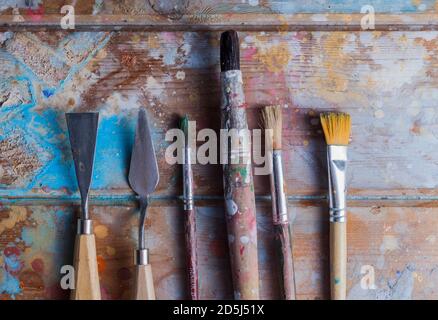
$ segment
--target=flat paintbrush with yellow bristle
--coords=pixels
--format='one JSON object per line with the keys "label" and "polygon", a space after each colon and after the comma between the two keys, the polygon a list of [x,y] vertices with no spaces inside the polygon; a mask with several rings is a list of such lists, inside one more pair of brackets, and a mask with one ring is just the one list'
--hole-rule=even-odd
{"label": "flat paintbrush with yellow bristle", "polygon": [[320,118],[326,141],[328,146],[327,151],[329,190],[330,222],[330,268],[331,300],[345,300],[346,296],[347,266],[346,210],[346,178],[347,156],[347,147],[349,143],[351,128],[351,120],[350,115],[343,113],[327,113],[321,114]]}
{"label": "flat paintbrush with yellow bristle", "polygon": [[275,232],[275,238],[278,243],[278,248],[280,259],[280,263],[281,285],[283,289],[283,296],[285,300],[295,300],[295,291],[294,270],[292,248],[291,235],[288,217],[287,202],[284,187],[284,182],[282,156],[282,111],[281,106],[267,106],[262,111],[261,118],[266,135],[272,133],[272,150],[268,144],[266,150],[272,156],[269,160],[271,163],[270,183],[271,187],[272,205],[273,221]]}

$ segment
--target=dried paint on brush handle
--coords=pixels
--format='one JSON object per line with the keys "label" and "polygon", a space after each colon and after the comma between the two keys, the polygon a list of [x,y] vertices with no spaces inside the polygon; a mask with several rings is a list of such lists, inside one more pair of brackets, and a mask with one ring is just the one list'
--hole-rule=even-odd
{"label": "dried paint on brush handle", "polygon": [[196,226],[196,215],[195,208],[191,210],[185,210],[185,234],[186,248],[187,270],[190,294],[191,300],[198,300],[199,298],[198,268],[197,255],[197,249]]}
{"label": "dried paint on brush handle", "polygon": [[[243,143],[244,140],[240,140],[237,146],[233,148],[231,142],[229,148],[222,147],[221,154],[221,161],[224,172],[224,191],[226,210],[226,219],[235,299],[259,299],[259,284],[257,242],[256,212],[251,160],[251,148],[250,143]],[[229,70],[221,73],[221,86],[222,92],[221,111],[222,129],[231,130],[229,129],[248,130],[247,120],[243,90],[242,75],[240,70]]]}
{"label": "dried paint on brush handle", "polygon": [[330,222],[330,259],[331,297],[332,300],[346,300],[347,270],[347,243],[346,222]]}
{"label": "dried paint on brush handle", "polygon": [[295,290],[294,267],[293,260],[292,241],[290,229],[289,224],[280,224],[274,225],[275,233],[275,237],[279,254],[280,262],[280,267],[281,283],[283,291],[283,298],[286,300],[295,300]]}

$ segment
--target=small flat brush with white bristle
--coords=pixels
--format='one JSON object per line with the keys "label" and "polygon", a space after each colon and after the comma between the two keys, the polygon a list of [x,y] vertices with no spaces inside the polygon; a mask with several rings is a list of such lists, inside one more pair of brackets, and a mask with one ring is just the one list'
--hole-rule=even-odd
{"label": "small flat brush with white bristle", "polygon": [[261,119],[265,130],[265,134],[269,134],[267,130],[272,130],[272,150],[266,149],[272,156],[270,160],[272,170],[270,176],[270,180],[272,200],[272,205],[273,221],[275,232],[275,238],[278,243],[280,260],[281,285],[283,289],[283,296],[285,300],[295,300],[295,290],[294,271],[292,245],[292,240],[288,217],[287,205],[287,201],[284,189],[283,162],[282,161],[282,110],[280,106],[267,106],[262,111]]}

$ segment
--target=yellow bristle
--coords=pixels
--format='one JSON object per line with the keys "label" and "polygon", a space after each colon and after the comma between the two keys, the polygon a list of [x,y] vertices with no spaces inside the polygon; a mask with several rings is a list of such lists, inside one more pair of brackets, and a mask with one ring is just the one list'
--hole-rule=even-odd
{"label": "yellow bristle", "polygon": [[273,129],[273,150],[281,150],[282,144],[282,110],[281,106],[266,106],[262,111],[261,119],[263,123],[263,127],[266,129]]}
{"label": "yellow bristle", "polygon": [[351,129],[351,119],[349,114],[345,113],[337,113],[332,112],[328,113],[324,113],[320,115],[321,124],[323,129],[326,141],[328,145],[348,145],[350,137]]}

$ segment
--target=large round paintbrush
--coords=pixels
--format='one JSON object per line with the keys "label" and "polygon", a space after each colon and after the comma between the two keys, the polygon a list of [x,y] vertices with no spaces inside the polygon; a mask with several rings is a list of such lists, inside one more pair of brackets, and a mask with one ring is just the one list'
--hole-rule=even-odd
{"label": "large round paintbrush", "polygon": [[267,151],[270,156],[269,160],[271,169],[270,180],[272,203],[273,222],[275,231],[275,238],[278,243],[279,256],[280,260],[281,287],[283,288],[283,298],[286,300],[295,300],[295,294],[294,269],[293,261],[292,240],[288,217],[287,205],[287,201],[284,189],[283,162],[282,161],[282,111],[281,106],[267,106],[262,111],[261,119],[265,130],[265,135],[271,136],[270,143],[265,146]]}
{"label": "large round paintbrush", "polygon": [[[235,299],[242,299],[246,300],[259,299],[259,282],[258,265],[256,212],[252,170],[250,144],[246,143],[249,139],[242,139],[242,134],[237,137],[231,135],[248,133],[245,99],[243,89],[242,74],[240,70],[239,53],[239,42],[237,33],[233,31],[228,31],[221,34],[220,56],[221,68],[221,115],[222,129],[229,134],[227,141],[232,140],[231,144],[221,148],[221,162],[223,166],[224,195],[225,199],[227,229]],[[237,145],[233,143],[237,140]]]}
{"label": "large round paintbrush", "polygon": [[322,126],[327,144],[327,153],[329,192],[330,220],[330,268],[331,296],[332,300],[345,300],[346,296],[347,268],[347,260],[346,209],[346,178],[347,156],[347,147],[349,143],[351,128],[351,120],[349,115],[345,113],[325,113],[320,116]]}

